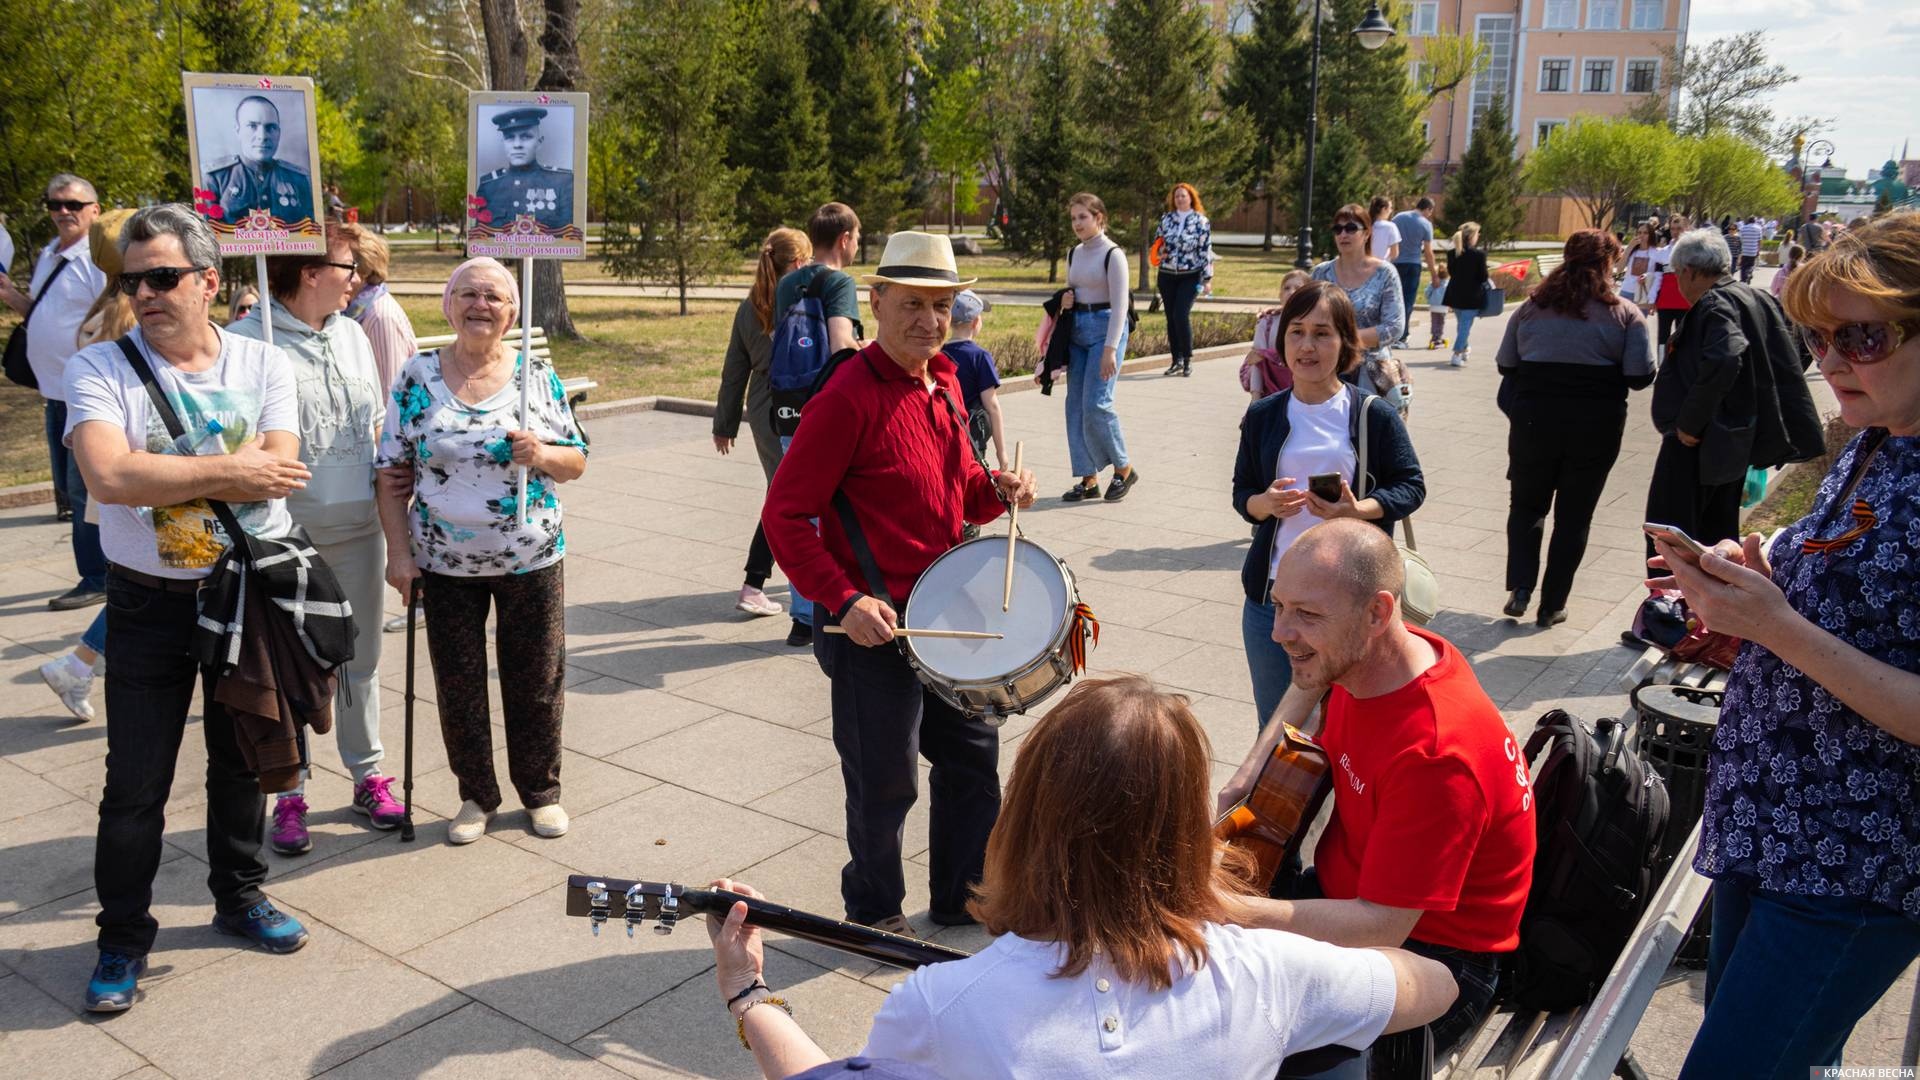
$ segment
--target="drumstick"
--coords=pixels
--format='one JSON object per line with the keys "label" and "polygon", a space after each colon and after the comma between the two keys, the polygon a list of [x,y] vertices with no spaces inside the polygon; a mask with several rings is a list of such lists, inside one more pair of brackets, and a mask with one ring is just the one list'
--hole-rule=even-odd
{"label": "drumstick", "polygon": [[[905,637],[998,640],[1005,638],[1003,633],[930,629],[913,629],[897,627],[893,630],[894,636]],[[831,634],[847,634],[845,627],[835,624],[824,627],[825,632]]]}
{"label": "drumstick", "polygon": [[[1007,536],[1006,564],[1003,597],[1003,613],[1010,610],[1011,592],[1013,587],[1014,561],[1016,548],[1018,501],[1017,497],[1009,502],[1009,532]],[[1020,440],[1016,442],[1013,470],[1017,483],[1022,466],[1023,444]]]}

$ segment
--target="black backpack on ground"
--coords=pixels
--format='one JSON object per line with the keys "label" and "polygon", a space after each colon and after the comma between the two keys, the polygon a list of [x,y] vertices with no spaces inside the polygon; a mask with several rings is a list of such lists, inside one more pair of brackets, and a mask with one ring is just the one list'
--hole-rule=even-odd
{"label": "black backpack on ground", "polygon": [[1508,1000],[1524,1008],[1558,1011],[1589,1003],[1617,960],[1659,883],[1654,876],[1670,814],[1669,795],[1661,778],[1630,745],[1622,722],[1606,717],[1590,725],[1557,708],[1540,717],[1525,749],[1527,759],[1540,767],[1534,785],[1537,845],[1530,890],[1519,931],[1520,945],[1511,958]]}

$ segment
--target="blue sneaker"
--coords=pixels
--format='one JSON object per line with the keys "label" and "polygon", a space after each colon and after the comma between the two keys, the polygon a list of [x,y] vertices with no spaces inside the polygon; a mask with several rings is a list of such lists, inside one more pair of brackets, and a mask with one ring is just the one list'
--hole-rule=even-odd
{"label": "blue sneaker", "polygon": [[267,951],[278,954],[291,953],[300,949],[308,942],[310,936],[298,920],[278,910],[270,900],[264,899],[242,914],[216,914],[212,923],[214,929],[223,934],[248,938]]}
{"label": "blue sneaker", "polygon": [[118,1012],[128,1010],[133,1003],[139,977],[146,969],[145,957],[134,957],[103,950],[86,989],[85,1002],[87,1010],[95,1012]]}

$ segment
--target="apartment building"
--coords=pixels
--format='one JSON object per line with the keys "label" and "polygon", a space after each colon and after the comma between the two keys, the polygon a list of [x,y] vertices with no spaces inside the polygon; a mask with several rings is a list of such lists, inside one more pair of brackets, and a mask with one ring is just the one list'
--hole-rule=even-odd
{"label": "apartment building", "polygon": [[1424,41],[1443,31],[1472,36],[1489,50],[1491,64],[1485,73],[1435,102],[1426,121],[1430,152],[1422,168],[1430,174],[1435,192],[1464,153],[1476,122],[1497,94],[1507,99],[1517,151],[1522,155],[1551,138],[1553,131],[1580,115],[1621,115],[1663,90],[1665,52],[1685,45],[1690,0],[1395,0],[1393,17],[1409,38],[1411,75],[1418,83]]}

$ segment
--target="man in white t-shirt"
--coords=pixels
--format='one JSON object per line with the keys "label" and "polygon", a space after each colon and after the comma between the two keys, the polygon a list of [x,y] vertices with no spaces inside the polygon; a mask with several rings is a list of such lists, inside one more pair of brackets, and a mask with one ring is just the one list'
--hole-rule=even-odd
{"label": "man in white t-shirt", "polygon": [[41,251],[25,294],[8,282],[0,286],[0,298],[26,319],[26,354],[43,401],[52,480],[62,518],[71,520],[71,542],[79,581],[72,589],[48,602],[52,610],[70,610],[103,602],[105,565],[97,526],[86,521],[87,490],[62,441],[66,420],[63,380],[65,362],[77,351],[78,331],[87,311],[108,284],[104,274],[92,263],[88,232],[100,212],[95,188],[83,178],[63,173],[51,178],[43,200],[58,235]]}
{"label": "man in white t-shirt", "polygon": [[292,527],[284,497],[303,486],[310,473],[298,460],[298,414],[291,362],[279,349],[230,335],[211,324],[207,313],[219,286],[219,252],[212,230],[190,207],[166,203],[139,211],[125,225],[119,240],[139,328],[126,339],[145,360],[185,430],[172,436],[131,360],[115,341],[90,346],[66,364],[67,440],[100,510],[102,542],[107,558],[108,632],[112,653],[106,676],[108,754],[95,857],[100,957],[86,992],[87,1008],[108,1013],[129,1008],[158,928],[149,910],[153,879],[160,860],[166,802],[196,681],[204,682],[202,729],[207,751],[207,857],[217,932],[250,939],[271,953],[293,952],[307,942],[306,930],[262,895],[264,797],[241,749],[235,722],[214,696],[214,673],[200,670],[188,648],[198,619],[196,591],[230,541],[207,500],[224,500],[249,534],[279,538]]}

